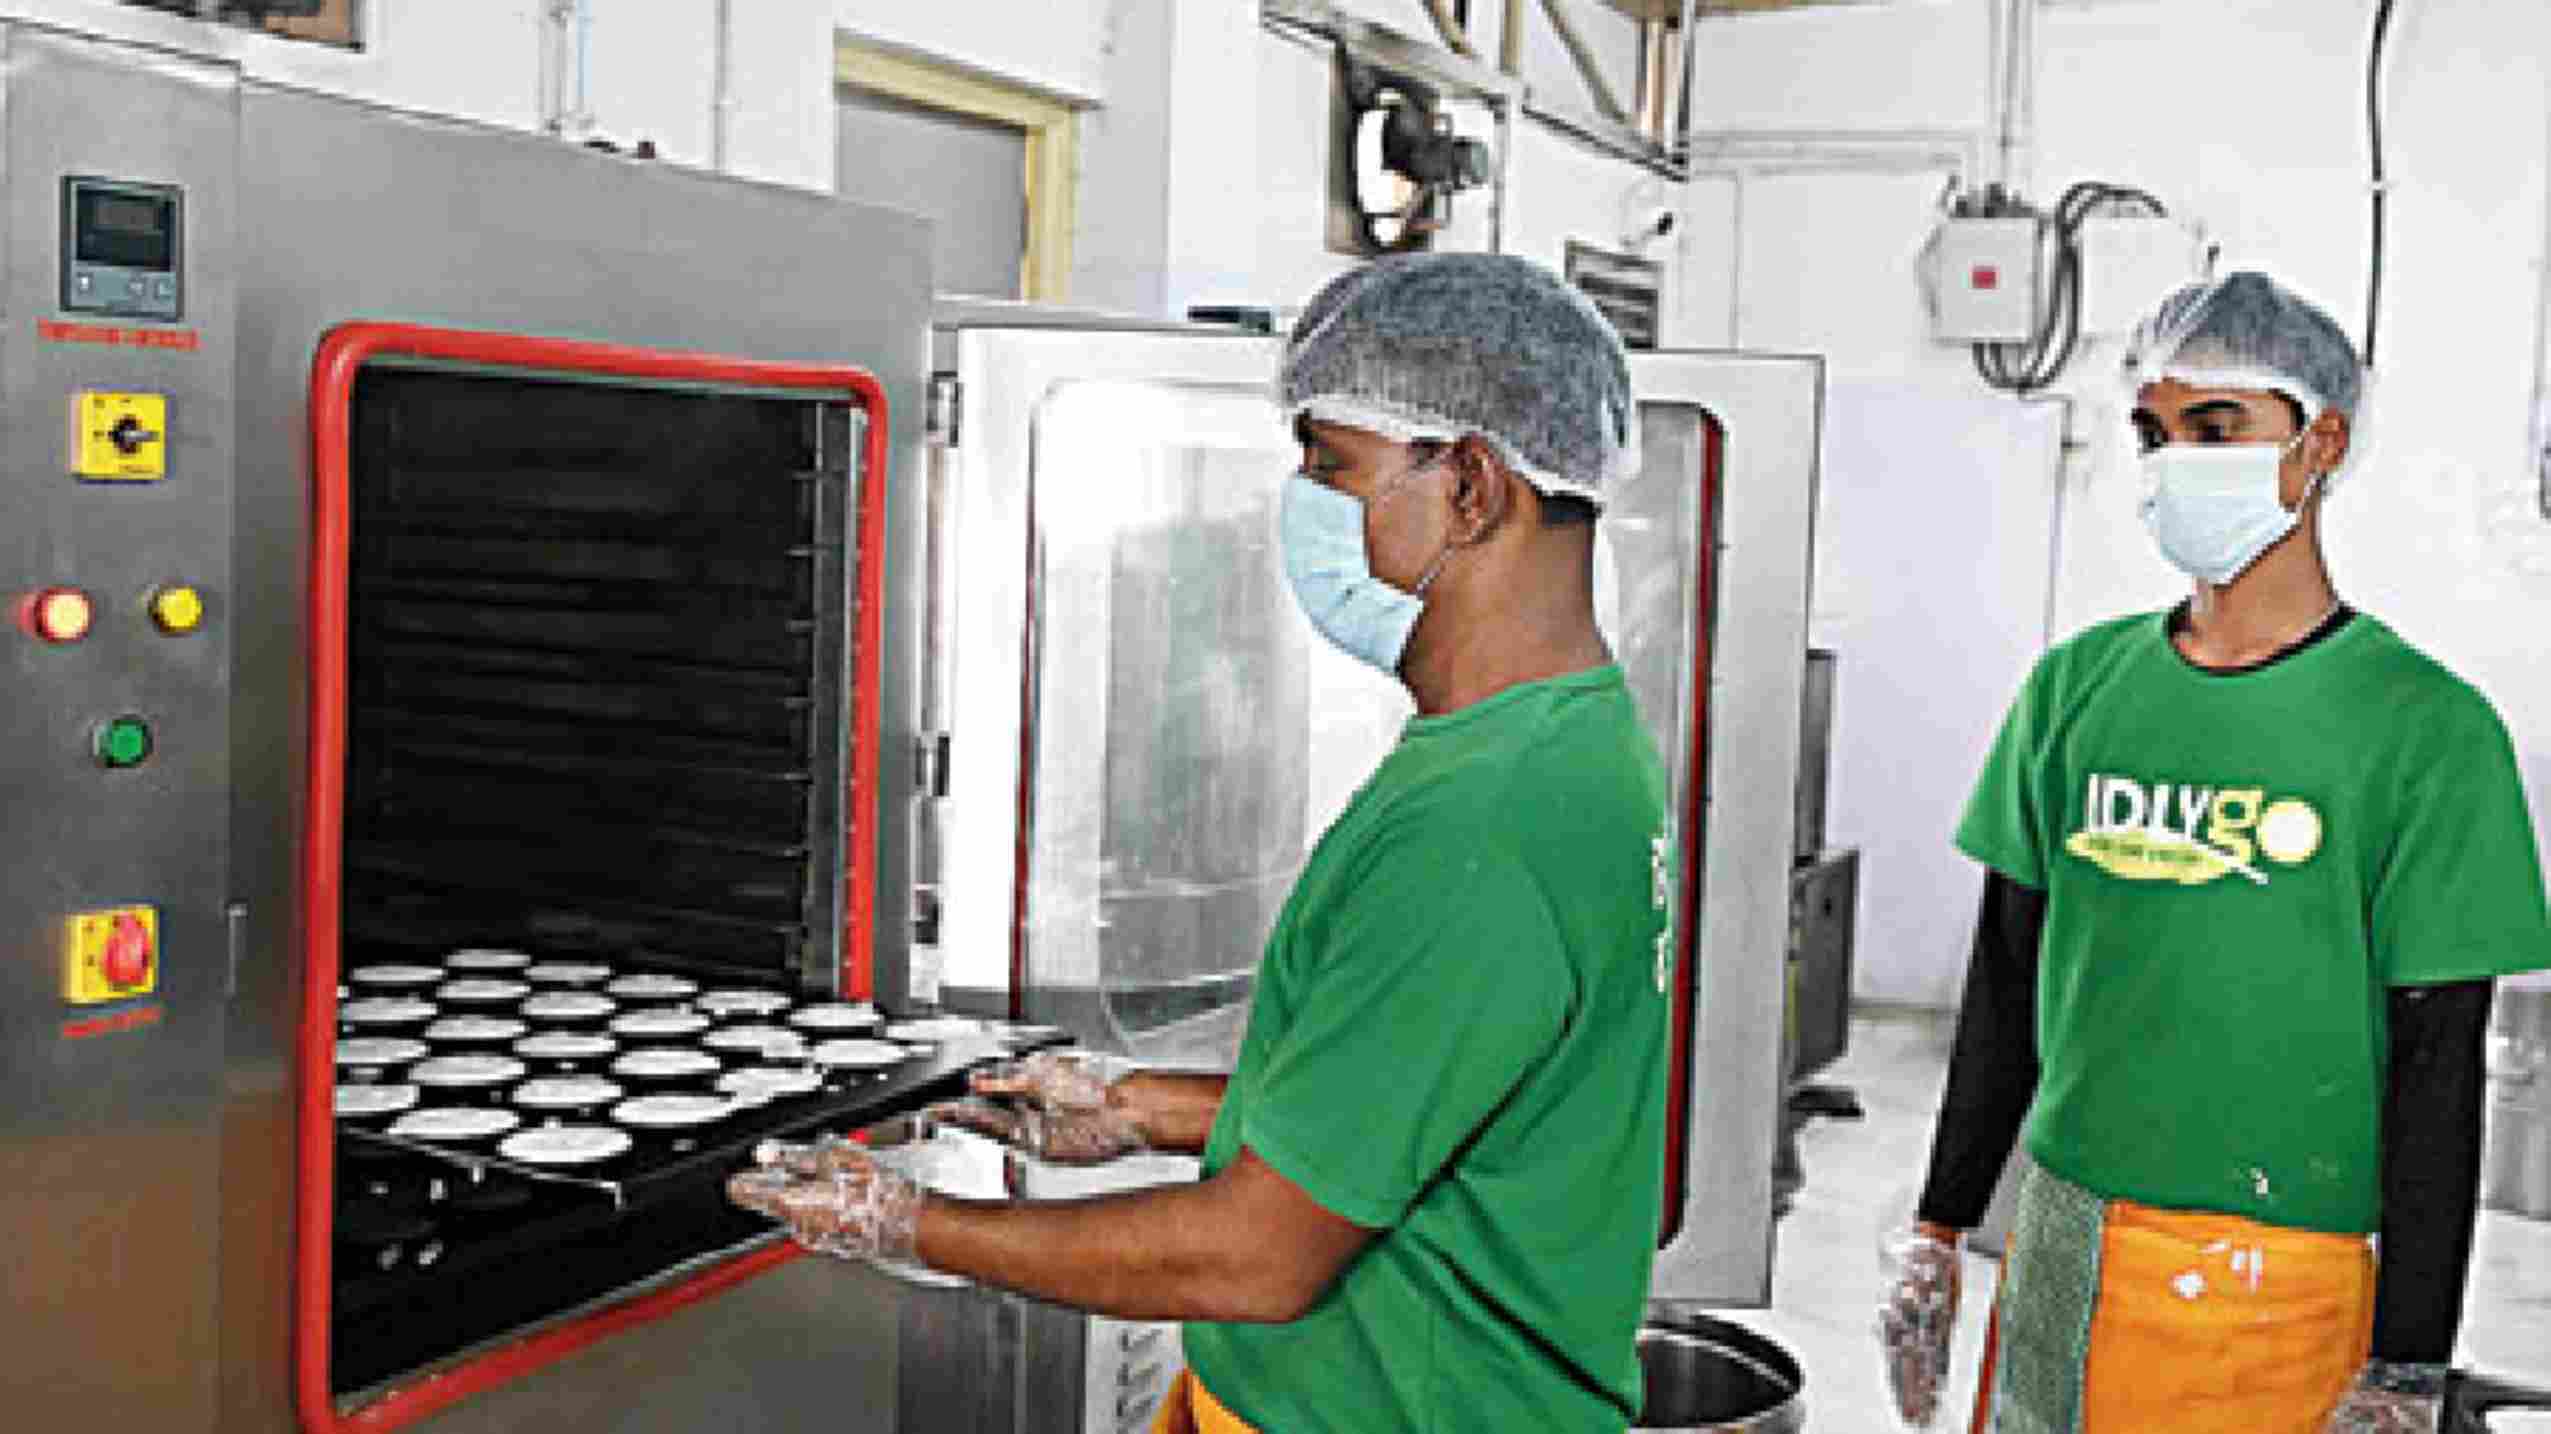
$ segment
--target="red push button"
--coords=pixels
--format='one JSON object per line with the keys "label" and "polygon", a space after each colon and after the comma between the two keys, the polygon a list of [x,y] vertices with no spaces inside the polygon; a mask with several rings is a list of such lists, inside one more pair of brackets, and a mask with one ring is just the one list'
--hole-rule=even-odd
{"label": "red push button", "polygon": [[120,987],[141,986],[150,975],[152,952],[151,933],[136,915],[121,912],[114,919],[112,928],[107,937],[101,963],[103,973],[110,984]]}
{"label": "red push button", "polygon": [[65,644],[79,641],[87,635],[93,623],[93,605],[85,593],[72,587],[49,587],[35,592],[21,607],[21,620],[33,635],[49,643]]}

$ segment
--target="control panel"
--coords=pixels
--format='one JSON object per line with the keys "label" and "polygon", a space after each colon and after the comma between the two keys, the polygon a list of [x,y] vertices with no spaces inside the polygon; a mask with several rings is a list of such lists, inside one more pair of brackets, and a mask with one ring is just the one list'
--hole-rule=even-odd
{"label": "control panel", "polygon": [[183,316],[182,235],[183,196],[175,186],[72,175],[64,179],[61,308],[70,311],[173,321]]}
{"label": "control panel", "polygon": [[37,864],[0,883],[0,915],[11,939],[45,952],[0,992],[0,1025],[86,1047],[112,1036],[131,1046],[190,1040],[218,1011],[202,1003],[220,944],[227,775],[227,644],[220,620],[229,571],[231,370],[223,335],[234,294],[215,269],[201,293],[187,293],[190,205],[220,234],[228,198],[193,181],[220,179],[221,139],[171,134],[133,148],[138,173],[118,175],[79,168],[9,177],[59,198],[58,292],[37,292],[38,322],[0,338],[28,350],[6,369],[5,419],[40,433],[48,420],[63,445],[12,445],[4,478],[35,519],[0,532],[0,683],[19,697],[0,718],[13,757],[12,847],[42,852]]}

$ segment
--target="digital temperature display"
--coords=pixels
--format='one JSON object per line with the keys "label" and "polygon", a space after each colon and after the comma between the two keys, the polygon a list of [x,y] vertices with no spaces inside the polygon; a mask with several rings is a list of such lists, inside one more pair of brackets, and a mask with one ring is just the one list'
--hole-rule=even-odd
{"label": "digital temperature display", "polygon": [[62,307],[71,310],[174,322],[183,313],[183,191],[172,185],[95,177],[64,176],[62,194]]}
{"label": "digital temperature display", "polygon": [[99,189],[83,189],[77,197],[75,225],[77,258],[82,263],[164,271],[173,267],[176,244],[176,202],[170,197],[131,194]]}

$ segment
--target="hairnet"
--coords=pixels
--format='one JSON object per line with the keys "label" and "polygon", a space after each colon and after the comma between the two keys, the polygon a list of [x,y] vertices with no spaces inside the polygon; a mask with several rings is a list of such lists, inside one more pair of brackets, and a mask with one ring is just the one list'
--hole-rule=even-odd
{"label": "hairnet", "polygon": [[2131,336],[2124,359],[2126,381],[2135,388],[2167,377],[2205,387],[2280,390],[2303,405],[2306,423],[2333,408],[2353,419],[2361,396],[2362,376],[2357,354],[2345,333],[2324,311],[2260,273],[2244,271],[2175,291]]}
{"label": "hairnet", "polygon": [[1337,278],[1321,290],[1297,321],[1286,347],[1279,387],[1285,414],[1366,429],[1402,442],[1484,436],[1507,465],[1545,494],[1571,494],[1601,505],[1607,488],[1635,465],[1637,431],[1626,354],[1616,330],[1585,297],[1546,270],[1518,257],[1467,253],[1430,253],[1382,258]]}

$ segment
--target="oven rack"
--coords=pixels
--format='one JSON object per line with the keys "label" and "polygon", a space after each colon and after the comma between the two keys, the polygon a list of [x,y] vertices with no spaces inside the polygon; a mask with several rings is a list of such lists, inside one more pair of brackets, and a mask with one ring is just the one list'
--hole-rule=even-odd
{"label": "oven rack", "polygon": [[[340,1259],[336,1268],[330,1385],[341,1396],[643,1285],[668,1266],[752,1242],[772,1232],[770,1221],[726,1202],[725,1179],[748,1163],[759,1142],[855,1131],[965,1093],[967,1071],[990,1061],[1063,1042],[1059,1033],[1022,1038],[974,1037],[949,1041],[912,1062],[841,1089],[739,1112],[689,1151],[638,1153],[639,1168],[606,1180],[541,1173],[494,1157],[349,1131],[464,1170],[547,1175],[546,1188],[595,1196],[550,1203],[516,1221],[454,1241],[432,1267],[376,1271]],[[641,1134],[641,1152],[657,1142]]]}

